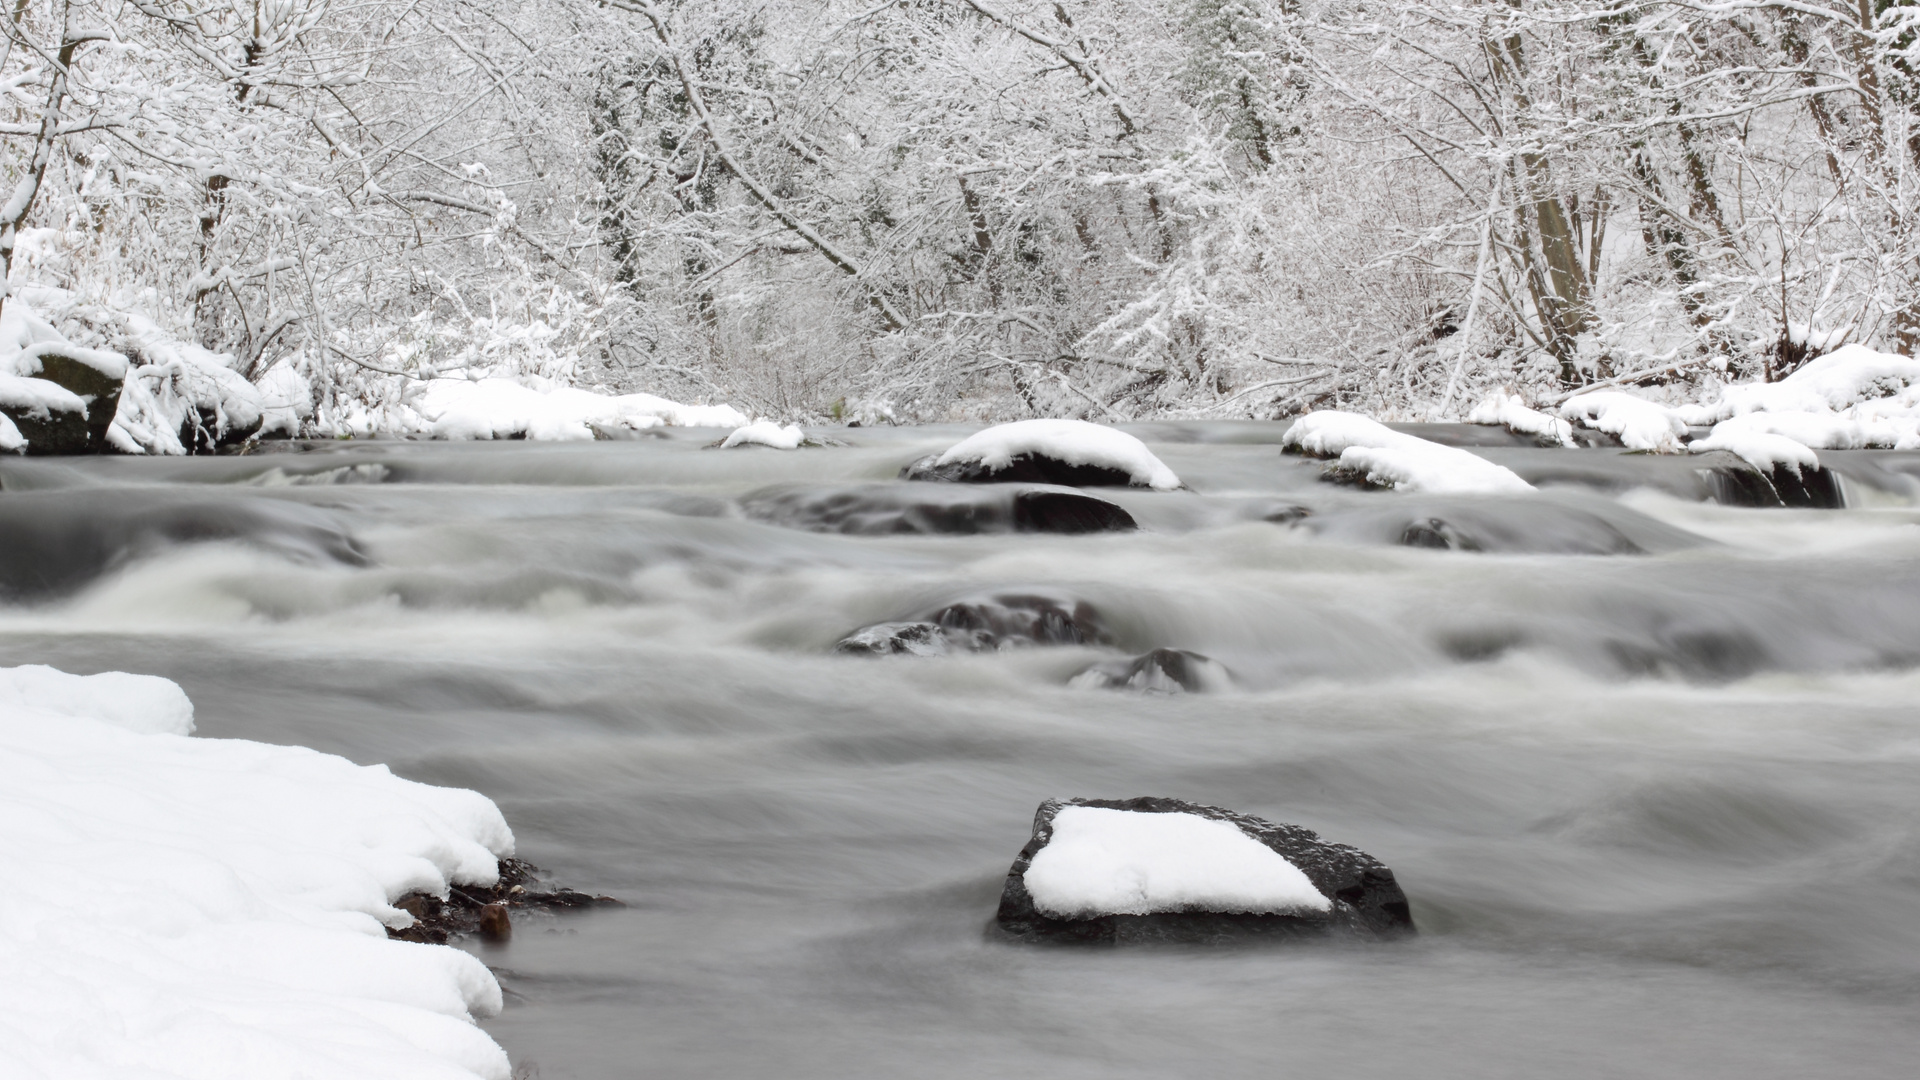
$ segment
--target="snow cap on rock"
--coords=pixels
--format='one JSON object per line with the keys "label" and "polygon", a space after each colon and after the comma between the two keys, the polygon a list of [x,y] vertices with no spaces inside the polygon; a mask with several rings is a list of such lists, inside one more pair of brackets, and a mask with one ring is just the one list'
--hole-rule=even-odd
{"label": "snow cap on rock", "polygon": [[1282,445],[1317,457],[1338,457],[1338,467],[1365,475],[1367,482],[1404,491],[1432,493],[1513,493],[1533,491],[1532,485],[1508,469],[1460,448],[1450,447],[1396,431],[1366,417],[1328,409],[1307,414],[1295,422],[1285,434]]}
{"label": "snow cap on rock", "polygon": [[977,462],[992,470],[1007,469],[1015,458],[1025,455],[1055,459],[1069,465],[1103,467],[1127,474],[1134,485],[1170,491],[1181,487],[1181,480],[1138,439],[1115,428],[1079,420],[1037,419],[997,425],[972,435],[939,455],[936,465],[947,465],[959,462]]}
{"label": "snow cap on rock", "polygon": [[1202,910],[1255,914],[1329,911],[1330,904],[1300,869],[1229,822],[1187,813],[1150,813],[1086,806],[1065,806],[1054,816],[1052,838],[1033,858],[1023,880],[1039,911],[1060,918]]}

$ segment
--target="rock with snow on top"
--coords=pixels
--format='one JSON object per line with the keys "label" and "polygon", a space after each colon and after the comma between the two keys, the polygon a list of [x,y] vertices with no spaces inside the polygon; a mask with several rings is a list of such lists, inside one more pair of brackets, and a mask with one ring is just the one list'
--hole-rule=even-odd
{"label": "rock with snow on top", "polygon": [[1706,425],[1751,412],[1806,413],[1838,412],[1860,404],[1894,395],[1920,382],[1920,361],[1851,344],[1814,359],[1775,383],[1734,384],[1723,389],[1720,399],[1712,405],[1684,407],[1679,413],[1689,424]]}
{"label": "rock with snow on top", "polygon": [[742,497],[741,507],[749,517],[785,527],[849,535],[968,535],[1011,532],[1073,535],[1136,530],[1136,520],[1121,506],[1076,490],[1005,485],[953,485],[888,483],[844,486],[800,485],[769,488]]}
{"label": "rock with snow on top", "polygon": [[737,428],[721,442],[720,448],[726,449],[744,446],[757,446],[780,450],[792,450],[800,448],[806,440],[803,430],[796,424],[783,427],[775,421],[763,419]]}
{"label": "rock with snow on top", "polygon": [[1309,830],[1180,800],[1149,798],[1046,800],[1035,814],[1032,837],[1009,869],[995,921],[999,931],[1014,940],[1063,944],[1226,943],[1342,933],[1389,937],[1414,931],[1409,905],[1389,868],[1355,848],[1328,843]]}
{"label": "rock with snow on top", "polygon": [[1565,420],[1528,407],[1520,397],[1502,389],[1491,394],[1470,412],[1468,418],[1468,423],[1501,426],[1517,434],[1530,435],[1543,445],[1572,447],[1576,445],[1570,424]]}
{"label": "rock with snow on top", "polygon": [[1283,439],[1283,450],[1337,459],[1322,478],[1411,492],[1442,493],[1512,493],[1532,491],[1533,487],[1512,471],[1465,450],[1446,446],[1396,431],[1366,417],[1327,409],[1307,414],[1291,425]]}
{"label": "rock with snow on top", "polygon": [[1603,390],[1574,395],[1561,405],[1560,414],[1563,418],[1618,437],[1623,445],[1629,449],[1668,453],[1680,452],[1689,427],[1675,411],[1659,404],[1621,391]]}
{"label": "rock with snow on top", "polygon": [[930,455],[901,470],[902,479],[975,483],[1019,482],[1072,486],[1130,486],[1172,491],[1182,486],[1179,478],[1138,439],[1114,428],[1078,420],[1039,419],[996,425],[973,435],[938,455]]}

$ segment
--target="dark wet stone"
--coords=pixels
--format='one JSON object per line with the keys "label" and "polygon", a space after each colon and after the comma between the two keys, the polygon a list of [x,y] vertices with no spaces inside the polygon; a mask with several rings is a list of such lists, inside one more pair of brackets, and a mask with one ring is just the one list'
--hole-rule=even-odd
{"label": "dark wet stone", "polygon": [[[1415,932],[1410,907],[1391,870],[1376,859],[1350,846],[1328,843],[1311,830],[1174,799],[1146,797],[1123,800],[1081,799],[1045,801],[1035,814],[1032,837],[1009,869],[995,923],[998,933],[1021,942],[1106,945],[1147,943],[1220,944],[1343,934],[1386,938]],[[1110,914],[1081,918],[1058,918],[1039,911],[1025,887],[1024,876],[1034,857],[1051,839],[1053,817],[1066,806],[1087,806],[1139,812],[1182,812],[1231,823],[1299,868],[1332,905],[1330,912],[1293,915],[1239,913],[1197,910],[1140,915]]]}
{"label": "dark wet stone", "polygon": [[1017,483],[1048,484],[1075,487],[1106,486],[1134,486],[1131,475],[1125,471],[1104,466],[1071,464],[1045,455],[1024,454],[1013,457],[1005,468],[991,469],[980,461],[954,462],[944,465],[937,464],[939,455],[929,455],[903,468],[898,476],[906,480],[958,483]]}
{"label": "dark wet stone", "polygon": [[1231,685],[1231,678],[1225,667],[1209,657],[1187,650],[1159,648],[1137,657],[1093,665],[1073,678],[1070,685],[1080,688],[1127,690],[1144,693],[1167,693],[1200,692],[1223,689]]}
{"label": "dark wet stone", "polygon": [[877,484],[848,487],[775,488],[749,494],[740,503],[747,516],[773,524],[810,531],[854,535],[965,535],[1011,532],[1069,534],[1132,530],[1138,527],[1129,512],[1113,503],[1077,491],[1028,489],[1009,486],[937,488],[923,485]]}
{"label": "dark wet stone", "polygon": [[1713,465],[1700,471],[1710,488],[1713,501],[1729,506],[1756,508],[1792,507],[1797,508],[1834,509],[1844,508],[1844,498],[1840,482],[1826,466],[1805,469],[1784,463],[1764,472],[1743,461]]}
{"label": "dark wet stone", "polygon": [[1465,552],[1580,555],[1635,555],[1651,550],[1671,550],[1699,545],[1702,539],[1623,507],[1609,505],[1590,510],[1558,499],[1539,497],[1471,497],[1411,495],[1375,503],[1333,507],[1305,521],[1302,526],[1327,539]]}
{"label": "dark wet stone", "polygon": [[510,938],[512,914],[548,915],[591,907],[624,907],[622,902],[610,896],[586,894],[566,887],[548,888],[541,878],[539,868],[516,858],[499,860],[499,880],[491,887],[455,886],[445,899],[421,893],[412,893],[394,902],[394,906],[414,916],[414,924],[404,929],[386,929],[390,939],[445,945],[453,936],[476,935],[494,944],[504,943]]}
{"label": "dark wet stone", "polygon": [[1109,644],[1110,640],[1095,610],[1084,602],[1037,594],[1001,594],[989,598],[954,602],[923,615],[867,626],[837,642],[835,652],[859,655],[944,655],[949,653],[990,651],[1028,646]]}
{"label": "dark wet stone", "polygon": [[250,425],[236,426],[230,424],[223,429],[219,414],[209,409],[190,410],[177,434],[182,444],[190,454],[212,453],[223,447],[237,446],[254,437],[264,425],[264,416],[255,418]]}
{"label": "dark wet stone", "polygon": [[193,502],[176,502],[164,494],[122,490],[7,492],[0,503],[0,599],[32,600],[69,592],[126,563],[174,545],[211,541],[240,541],[297,559],[360,566],[369,562],[341,521],[323,510],[280,500],[211,498]]}

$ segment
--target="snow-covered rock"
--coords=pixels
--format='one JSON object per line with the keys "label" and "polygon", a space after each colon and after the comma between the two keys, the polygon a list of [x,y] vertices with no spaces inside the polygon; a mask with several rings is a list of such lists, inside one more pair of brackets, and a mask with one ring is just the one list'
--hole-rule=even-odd
{"label": "snow-covered rock", "polygon": [[554,441],[595,439],[597,429],[641,430],[659,425],[736,428],[749,424],[749,418],[729,406],[688,406],[650,394],[606,395],[530,377],[523,379],[497,378],[464,379],[448,377],[429,380],[411,404],[435,438],[458,440],[519,438]]}
{"label": "snow-covered rock", "polygon": [[0,1074],[22,1077],[370,1080],[506,1080],[507,1056],[472,1020],[500,1008],[501,991],[483,964],[461,950],[389,940],[385,930],[412,922],[392,901],[415,891],[445,896],[450,885],[490,883],[514,841],[496,806],[475,792],[427,786],[311,749],[189,737],[192,709],[178,687],[162,679],[116,674],[82,677],[31,667],[0,670],[0,847],[8,856],[9,883],[0,904]]}
{"label": "snow-covered rock", "polygon": [[268,406],[260,390],[234,367],[237,358],[179,339],[148,317],[133,313],[122,313],[126,348],[138,363],[129,372],[111,437],[115,447],[129,453],[182,454],[241,442],[260,433]]}
{"label": "snow-covered rock", "polygon": [[1570,424],[1565,420],[1528,407],[1520,397],[1505,390],[1499,390],[1490,395],[1469,413],[1468,422],[1475,424],[1498,425],[1518,434],[1531,435],[1546,443],[1570,447],[1575,445]]}
{"label": "snow-covered rock", "polygon": [[13,298],[0,313],[0,451],[22,451],[38,453],[93,453],[105,448],[107,430],[116,409],[129,361],[118,353],[81,347],[65,340],[52,326],[37,316],[24,298]]}
{"label": "snow-covered rock", "polygon": [[902,470],[904,479],[985,483],[1000,482],[1044,483],[1071,486],[1133,486],[1172,491],[1182,486],[1179,478],[1138,439],[1111,427],[1075,420],[1039,419],[1002,424],[978,432],[938,455],[926,457]]}
{"label": "snow-covered rock", "polygon": [[1689,425],[1672,410],[1660,404],[1621,391],[1603,390],[1574,395],[1561,405],[1560,413],[1563,418],[1618,437],[1622,445],[1630,449],[1667,453],[1679,453]]}
{"label": "snow-covered rock", "polygon": [[999,927],[1017,940],[1116,943],[1159,940],[1213,942],[1270,934],[1290,935],[1341,930],[1386,935],[1413,931],[1409,906],[1390,869],[1351,847],[1326,843],[1310,830],[1171,799],[1140,798],[1118,801],[1086,799],[1047,800],[1036,813],[1032,837],[1008,872],[997,919]]}
{"label": "snow-covered rock", "polygon": [[1329,410],[1310,413],[1295,421],[1283,438],[1283,447],[1317,457],[1337,458],[1335,474],[1362,477],[1367,483],[1402,491],[1436,493],[1507,493],[1531,491],[1533,487],[1512,471],[1462,449],[1442,445],[1394,430],[1357,414]]}
{"label": "snow-covered rock", "polygon": [[797,450],[805,441],[805,434],[797,424],[783,427],[775,421],[763,419],[737,428],[727,436],[721,444],[722,449],[744,446],[759,446],[781,450]]}

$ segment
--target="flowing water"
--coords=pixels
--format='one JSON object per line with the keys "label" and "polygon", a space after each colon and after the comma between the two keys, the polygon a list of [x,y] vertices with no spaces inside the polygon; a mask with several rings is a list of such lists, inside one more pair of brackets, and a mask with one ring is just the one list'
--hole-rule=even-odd
{"label": "flowing water", "polygon": [[[510,946],[478,950],[509,992],[506,1011],[485,1023],[527,1076],[571,1077],[1907,1077],[1920,1051],[1920,454],[1823,454],[1844,477],[1847,510],[1740,509],[1712,504],[1697,460],[1493,445],[1482,452],[1547,486],[1530,498],[1420,498],[1320,484],[1318,465],[1278,453],[1279,424],[1137,426],[1191,491],[1105,492],[1143,525],[1131,534],[849,535],[790,526],[887,517],[936,487],[893,482],[900,466],[963,435],[959,428],[831,431],[841,445],[790,452],[704,449],[710,431],[584,445],[355,443],[209,460],[12,460],[0,465],[0,662],[158,673],[178,680],[196,701],[201,734],[310,745],[433,783],[473,786],[501,804],[527,857],[559,882],[625,898],[628,908],[522,921]],[[1411,898],[1418,938],[1253,948],[1085,950],[1013,947],[987,933],[1003,877],[1044,797],[1169,795],[1308,826],[1388,862]],[[939,657],[835,655],[844,634],[966,598],[1038,594],[1090,606],[1106,642]],[[1224,664],[1234,684],[1219,693],[1136,693],[1069,686],[1083,668],[1159,647],[1195,650]]]}

